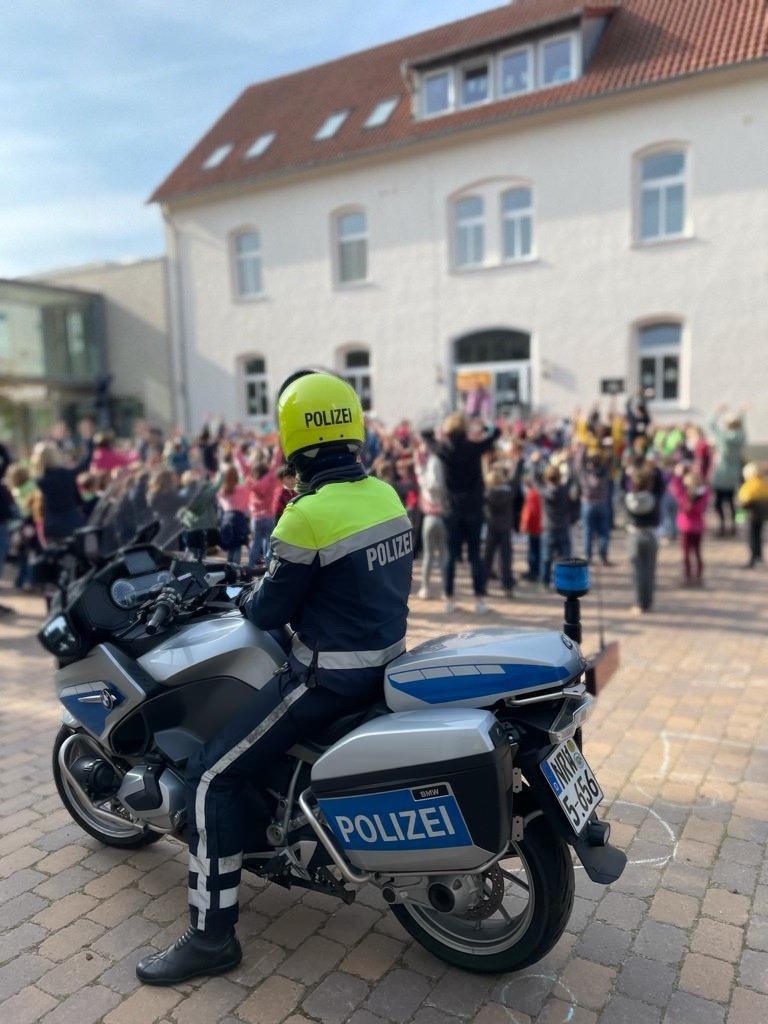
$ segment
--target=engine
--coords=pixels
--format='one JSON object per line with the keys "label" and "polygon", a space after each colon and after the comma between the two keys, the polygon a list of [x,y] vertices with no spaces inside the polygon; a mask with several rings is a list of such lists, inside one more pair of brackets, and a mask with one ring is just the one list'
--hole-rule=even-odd
{"label": "engine", "polygon": [[116,795],[117,800],[134,816],[145,822],[156,831],[167,832],[177,832],[183,827],[185,819],[186,793],[184,780],[162,762],[153,762],[136,766],[127,772]]}

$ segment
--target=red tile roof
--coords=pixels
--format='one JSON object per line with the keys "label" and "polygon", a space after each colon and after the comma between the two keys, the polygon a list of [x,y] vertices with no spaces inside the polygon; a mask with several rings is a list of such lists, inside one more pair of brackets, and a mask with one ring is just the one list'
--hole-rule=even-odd
{"label": "red tile roof", "polygon": [[[151,201],[162,201],[223,186],[267,178],[286,171],[317,167],[499,120],[722,67],[765,58],[768,53],[768,10],[765,0],[627,0],[588,4],[564,0],[519,0],[487,12],[248,88],[155,191]],[[583,75],[573,82],[425,120],[414,120],[406,82],[409,68],[477,48],[497,49],[502,42],[566,22],[576,26],[581,19],[607,16],[607,27]],[[398,95],[402,99],[385,125],[369,129],[362,127],[378,102]],[[350,114],[332,139],[315,141],[314,136],[329,114],[349,108]],[[263,155],[247,161],[243,155],[260,135],[273,132],[277,136]],[[217,168],[205,170],[202,165],[218,146],[233,144],[233,149]]]}

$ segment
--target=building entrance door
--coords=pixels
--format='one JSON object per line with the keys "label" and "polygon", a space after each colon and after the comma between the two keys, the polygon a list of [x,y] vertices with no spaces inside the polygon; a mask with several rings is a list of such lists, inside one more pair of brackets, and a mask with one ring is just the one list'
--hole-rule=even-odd
{"label": "building entrance door", "polygon": [[531,381],[530,336],[522,332],[504,329],[494,329],[466,335],[454,344],[454,405],[470,415],[477,415],[487,419],[528,417],[531,407]]}

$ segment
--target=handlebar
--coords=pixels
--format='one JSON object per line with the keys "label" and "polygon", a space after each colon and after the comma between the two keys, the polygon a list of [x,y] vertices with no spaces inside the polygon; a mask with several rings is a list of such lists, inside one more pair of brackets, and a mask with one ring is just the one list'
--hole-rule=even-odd
{"label": "handlebar", "polygon": [[157,604],[152,614],[145,627],[148,634],[153,635],[158,632],[163,625],[171,618],[174,609],[169,602],[163,601]]}

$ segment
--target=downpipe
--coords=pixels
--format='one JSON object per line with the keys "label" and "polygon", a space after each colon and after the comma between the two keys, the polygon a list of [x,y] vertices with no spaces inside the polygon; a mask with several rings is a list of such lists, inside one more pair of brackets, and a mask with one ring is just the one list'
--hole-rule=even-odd
{"label": "downpipe", "polygon": [[[84,742],[91,746],[99,757],[104,757],[103,752],[87,737],[81,734],[74,733],[64,741],[58,751],[58,762],[61,773],[65,777],[68,784],[88,807],[94,816],[110,824],[119,824],[123,826],[134,824],[141,825],[141,822],[133,822],[123,816],[106,811],[96,806],[92,800],[72,774],[66,762],[66,755],[70,747],[77,742]],[[104,758],[112,765],[108,757]]]}

